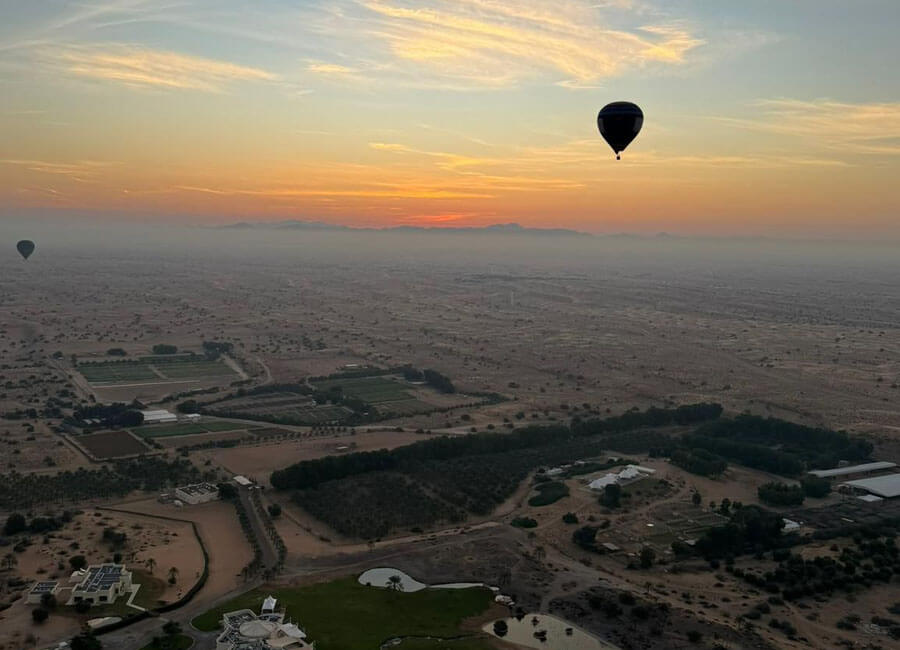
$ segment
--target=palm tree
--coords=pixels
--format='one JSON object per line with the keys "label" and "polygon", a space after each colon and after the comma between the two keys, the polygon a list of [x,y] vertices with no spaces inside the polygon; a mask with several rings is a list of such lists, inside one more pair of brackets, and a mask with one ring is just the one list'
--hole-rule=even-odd
{"label": "palm tree", "polygon": [[402,578],[398,575],[395,574],[390,576],[387,581],[386,585],[389,590],[398,591],[403,591],[404,589],[402,582]]}
{"label": "palm tree", "polygon": [[148,569],[151,575],[153,574],[156,567],[157,563],[155,559],[151,557],[152,558],[148,558],[145,562],[145,565]]}
{"label": "palm tree", "polygon": [[171,567],[168,572],[168,583],[174,585],[177,581],[177,577],[179,572],[176,567]]}
{"label": "palm tree", "polygon": [[15,555],[11,551],[4,556],[3,560],[3,564],[6,570],[10,570],[17,566],[18,561]]}

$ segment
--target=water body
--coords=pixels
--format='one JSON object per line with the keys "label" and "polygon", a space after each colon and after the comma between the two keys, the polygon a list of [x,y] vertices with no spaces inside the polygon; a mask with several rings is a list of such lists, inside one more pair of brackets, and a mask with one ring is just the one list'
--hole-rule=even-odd
{"label": "water body", "polygon": [[381,567],[368,570],[359,576],[358,582],[363,585],[375,587],[387,587],[391,576],[399,576],[403,591],[409,593],[420,591],[427,588],[444,589],[463,589],[477,587],[485,587],[484,583],[452,583],[433,585],[428,585],[418,581],[402,571],[392,568]]}
{"label": "water body", "polygon": [[[558,650],[619,650],[616,646],[601,640],[566,621],[549,615],[539,614],[528,614],[520,621],[514,617],[505,619],[509,630],[505,636],[500,637],[494,633],[493,622],[485,625],[482,629],[493,636],[525,647]],[[535,637],[535,633],[543,631],[547,634],[542,638]],[[567,628],[571,633],[567,634]]]}
{"label": "water body", "polygon": [[374,587],[387,587],[391,576],[399,576],[404,592],[411,593],[426,589],[428,585],[421,583],[402,571],[392,568],[381,567],[368,570],[359,576],[358,581],[360,584]]}

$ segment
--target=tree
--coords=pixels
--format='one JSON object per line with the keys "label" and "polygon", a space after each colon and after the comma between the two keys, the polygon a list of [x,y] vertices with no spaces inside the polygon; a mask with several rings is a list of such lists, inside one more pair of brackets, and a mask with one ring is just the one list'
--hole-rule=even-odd
{"label": "tree", "polygon": [[181,624],[176,621],[167,621],[163,626],[163,633],[170,637],[180,635],[182,631]]}
{"label": "tree", "polygon": [[49,617],[49,611],[43,608],[37,608],[32,611],[32,619],[35,624],[41,624],[45,622]]}
{"label": "tree", "polygon": [[641,568],[646,569],[651,568],[655,559],[655,552],[650,546],[646,546],[641,549],[640,556],[640,564]]}
{"label": "tree", "polygon": [[7,536],[11,536],[25,531],[27,526],[26,518],[21,513],[11,513],[8,517],[4,526],[3,533]]}
{"label": "tree", "polygon": [[700,493],[699,492],[695,490],[692,494],[691,499],[693,505],[697,506],[701,505],[702,501],[702,497]]}
{"label": "tree", "polygon": [[76,571],[83,569],[87,566],[87,562],[84,555],[76,555],[69,558],[69,563],[71,568]]}
{"label": "tree", "polygon": [[236,486],[229,482],[224,482],[217,485],[219,496],[225,500],[232,500],[238,497],[238,490]]}
{"label": "tree", "polygon": [[44,593],[41,597],[40,602],[42,607],[47,610],[54,610],[57,606],[57,600],[55,595],[51,593]]}
{"label": "tree", "polygon": [[11,570],[18,565],[18,561],[16,557],[13,552],[9,552],[4,555],[3,562],[4,568],[7,570]]}
{"label": "tree", "polygon": [[171,567],[168,572],[168,581],[170,585],[176,584],[179,571],[176,567]]}
{"label": "tree", "polygon": [[618,508],[621,504],[621,487],[617,484],[605,485],[602,496],[600,498],[600,503],[607,508]]}
{"label": "tree", "polygon": [[150,557],[145,561],[145,565],[148,569],[152,576],[157,565],[155,558]]}
{"label": "tree", "polygon": [[274,503],[269,505],[267,509],[269,514],[273,518],[277,518],[281,515],[282,511],[281,505],[277,503]]}
{"label": "tree", "polygon": [[102,650],[102,645],[99,639],[97,639],[91,631],[87,631],[71,639],[71,650]]}
{"label": "tree", "polygon": [[389,577],[386,585],[389,590],[396,591],[403,591],[404,589],[402,582],[402,578],[398,575],[394,574]]}
{"label": "tree", "polygon": [[578,517],[574,513],[568,512],[562,516],[562,521],[567,524],[577,524],[579,521]]}
{"label": "tree", "polygon": [[831,482],[827,479],[809,475],[801,478],[801,485],[806,496],[814,498],[822,498],[828,495],[831,491]]}

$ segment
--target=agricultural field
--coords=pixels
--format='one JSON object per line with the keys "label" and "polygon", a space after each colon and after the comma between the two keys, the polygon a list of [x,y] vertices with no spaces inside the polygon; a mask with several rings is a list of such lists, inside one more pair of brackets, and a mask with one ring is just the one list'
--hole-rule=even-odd
{"label": "agricultural field", "polygon": [[177,356],[158,356],[140,357],[142,362],[151,366],[168,378],[173,379],[219,376],[229,376],[234,375],[234,371],[221,360],[210,360],[203,356],[187,355],[179,355]]}
{"label": "agricultural field", "polygon": [[337,378],[317,381],[313,384],[316,389],[326,391],[335,387],[340,387],[345,396],[371,404],[376,407],[381,414],[393,417],[401,417],[431,411],[436,406],[418,398],[414,393],[422,388],[409,384],[398,377],[386,376]]}
{"label": "agricultural field", "polygon": [[78,363],[78,370],[90,384],[108,384],[123,383],[133,381],[144,381],[160,379],[160,376],[153,372],[150,366],[141,361],[118,361],[114,362]]}
{"label": "agricultural field", "polygon": [[126,431],[111,431],[84,435],[73,438],[77,443],[87,450],[90,455],[98,459],[109,459],[135,455],[147,452],[149,448],[141,441]]}
{"label": "agricultural field", "polygon": [[194,380],[215,377],[236,377],[234,370],[221,360],[212,360],[200,355],[174,355],[172,356],[147,356],[134,360],[100,361],[78,362],[77,369],[90,384],[97,385],[112,385],[131,382],[159,382],[185,380]]}
{"label": "agricultural field", "polygon": [[168,437],[243,430],[247,429],[246,424],[215,421],[196,423],[183,423],[168,425],[147,425],[131,429],[132,433],[142,438],[163,438]]}
{"label": "agricultural field", "polygon": [[216,403],[206,408],[205,412],[211,412],[221,416],[237,417],[290,424],[304,424],[315,425],[343,420],[353,412],[344,407],[332,405],[316,405],[308,395],[287,391],[281,391],[235,398]]}
{"label": "agricultural field", "polygon": [[338,378],[318,381],[313,384],[315,388],[326,391],[337,386],[341,388],[345,395],[373,404],[383,402],[407,400],[414,398],[407,390],[410,386],[401,380],[383,376],[374,377]]}
{"label": "agricultural field", "polygon": [[421,637],[431,645],[418,645],[419,649],[448,647],[440,640],[468,637],[470,650],[491,648],[481,633],[467,635],[461,627],[464,620],[484,613],[492,603],[492,592],[482,588],[458,589],[427,589],[409,594],[381,588],[360,585],[354,576],[330,582],[295,588],[257,589],[244,594],[193,619],[192,624],[201,631],[216,631],[224,612],[247,608],[258,611],[265,597],[272,594],[286,610],[286,615],[304,628],[319,650],[344,650],[350,648],[376,648],[387,639],[398,637]]}

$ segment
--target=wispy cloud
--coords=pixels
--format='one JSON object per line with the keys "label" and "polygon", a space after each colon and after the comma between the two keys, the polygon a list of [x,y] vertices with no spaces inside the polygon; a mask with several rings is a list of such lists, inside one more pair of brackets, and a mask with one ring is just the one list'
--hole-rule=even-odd
{"label": "wispy cloud", "polygon": [[70,73],[83,77],[135,87],[170,89],[187,89],[211,92],[220,92],[231,83],[246,81],[274,81],[278,79],[277,75],[256,67],[245,66],[223,61],[186,55],[174,52],[155,50],[127,44],[106,44],[102,45],[72,46],[48,53],[48,60],[54,65]]}
{"label": "wispy cloud", "polygon": [[504,86],[550,73],[575,88],[621,73],[630,68],[653,64],[676,65],[685,63],[689,52],[704,43],[688,26],[680,24],[656,24],[639,26],[629,30],[615,29],[605,24],[594,6],[577,0],[562,0],[551,5],[533,0],[513,2],[502,0],[428,0],[414,3],[402,0],[361,0],[361,5],[379,18],[371,34],[386,41],[397,59],[423,67],[433,74],[487,86]]}
{"label": "wispy cloud", "polygon": [[27,159],[0,159],[0,165],[14,166],[35,173],[63,176],[75,181],[84,182],[93,182],[110,168],[117,166],[118,162],[110,162],[86,160],[71,162],[50,161]]}
{"label": "wispy cloud", "polygon": [[716,118],[721,121],[739,127],[809,140],[813,146],[830,149],[836,149],[855,154],[900,155],[900,102],[888,103],[854,103],[838,102],[825,99],[816,100],[776,99],[759,101],[757,105],[762,114],[755,118]]}

